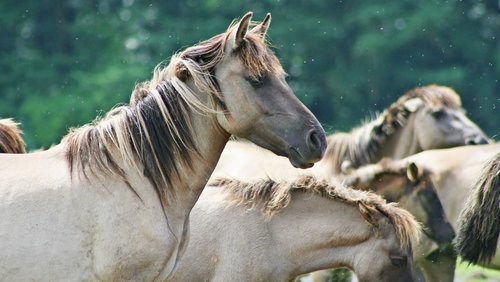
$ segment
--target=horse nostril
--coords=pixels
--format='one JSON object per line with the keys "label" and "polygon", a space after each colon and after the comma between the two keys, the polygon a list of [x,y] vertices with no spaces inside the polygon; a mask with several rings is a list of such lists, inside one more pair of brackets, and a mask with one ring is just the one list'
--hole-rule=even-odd
{"label": "horse nostril", "polygon": [[469,139],[465,141],[466,145],[475,145],[476,144],[474,140],[475,139]]}
{"label": "horse nostril", "polygon": [[310,148],[317,149],[321,149],[323,144],[321,143],[323,143],[321,139],[320,135],[316,130],[312,130],[309,132],[308,143],[310,147]]}

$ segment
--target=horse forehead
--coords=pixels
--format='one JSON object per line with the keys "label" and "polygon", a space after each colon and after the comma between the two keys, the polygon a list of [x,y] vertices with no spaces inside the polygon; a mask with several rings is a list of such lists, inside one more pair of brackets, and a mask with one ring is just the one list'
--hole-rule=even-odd
{"label": "horse forehead", "polygon": [[216,73],[229,72],[242,73],[245,69],[243,63],[237,54],[233,53],[228,53],[230,54],[225,55],[216,67]]}

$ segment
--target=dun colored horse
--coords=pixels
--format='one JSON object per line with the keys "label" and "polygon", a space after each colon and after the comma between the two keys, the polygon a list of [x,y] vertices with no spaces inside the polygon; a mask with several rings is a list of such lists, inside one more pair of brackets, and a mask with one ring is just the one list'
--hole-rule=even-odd
{"label": "dun colored horse", "polygon": [[299,274],[330,267],[348,267],[356,273],[360,281],[413,281],[411,242],[418,233],[419,226],[408,212],[384,201],[380,196],[372,193],[346,188],[340,184],[335,185],[307,176],[291,182],[280,183],[270,180],[262,180],[251,183],[226,179],[218,179],[204,190],[190,215],[191,232],[190,242],[176,272],[172,278],[177,281],[289,281]]}
{"label": "dun colored horse", "polygon": [[131,96],[129,105],[117,107],[100,120],[71,131],[59,144],[46,151],[27,154],[0,154],[0,277],[7,281],[117,281],[132,280],[139,281],[168,280],[185,250],[187,242],[189,214],[214,168],[227,141],[232,134],[243,137],[280,155],[287,156],[294,166],[305,168],[311,166],[322,157],[326,146],[324,132],[314,116],[294,95],[284,78],[284,72],[277,58],[266,44],[265,37],[271,18],[269,13],[260,24],[249,22],[253,13],[247,13],[242,19],[229,27],[227,31],[189,48],[173,56],[168,67],[158,67],[150,81],[137,85]]}
{"label": "dun colored horse", "polygon": [[426,150],[453,147],[467,145],[485,144],[491,142],[480,128],[465,115],[465,111],[462,107],[460,97],[452,88],[435,85],[427,86],[414,88],[403,95],[394,103],[387,108],[378,118],[359,127],[346,134],[342,133],[331,135],[328,140],[329,146],[324,160],[328,160],[334,174],[340,173],[343,169],[356,168],[368,164],[377,162],[383,158],[400,159]]}
{"label": "dun colored horse", "polygon": [[500,151],[491,160],[487,162],[473,187],[473,191],[469,197],[459,218],[458,235],[456,244],[459,253],[463,259],[475,264],[479,263],[488,264],[496,254],[499,234],[500,234]]}
{"label": "dun colored horse", "polygon": [[0,119],[0,153],[26,153],[25,149],[26,145],[22,137],[22,132],[19,128],[19,124],[11,119]]}
{"label": "dun colored horse", "polygon": [[[434,261],[431,263],[427,257],[429,248],[439,247],[439,251],[449,253],[452,241],[455,236],[453,228],[445,216],[443,208],[431,180],[428,172],[420,171],[414,163],[409,163],[384,159],[376,164],[367,165],[352,171],[347,175],[339,175],[334,178],[340,181],[346,185],[359,190],[368,190],[382,196],[387,200],[391,202],[398,202],[398,205],[411,213],[422,225],[424,234],[433,241],[424,240],[425,244],[416,244],[413,249],[413,257],[415,264],[419,267],[427,281],[432,281],[433,269],[440,266],[441,261]],[[331,271],[318,271],[310,274],[310,278],[314,281],[329,281],[332,275]]]}

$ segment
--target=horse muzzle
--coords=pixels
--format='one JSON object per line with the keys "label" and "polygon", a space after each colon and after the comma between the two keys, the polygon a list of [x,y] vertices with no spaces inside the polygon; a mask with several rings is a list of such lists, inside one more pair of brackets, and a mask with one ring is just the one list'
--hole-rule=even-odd
{"label": "horse muzzle", "polygon": [[327,145],[326,137],[324,132],[322,128],[318,129],[317,128],[310,130],[306,136],[306,139],[302,146],[289,146],[288,151],[288,157],[293,166],[299,168],[303,169],[312,167],[317,161],[321,160],[325,152]]}

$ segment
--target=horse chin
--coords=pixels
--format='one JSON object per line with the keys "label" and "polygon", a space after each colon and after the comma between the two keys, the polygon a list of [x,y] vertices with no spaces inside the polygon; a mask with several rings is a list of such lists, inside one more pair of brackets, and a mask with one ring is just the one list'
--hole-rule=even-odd
{"label": "horse chin", "polygon": [[289,144],[284,140],[280,139],[276,142],[267,142],[263,139],[258,137],[254,135],[244,137],[248,140],[257,145],[270,151],[279,156],[288,158],[290,162],[294,167],[304,169],[312,167],[320,158],[307,159],[301,154],[299,149]]}
{"label": "horse chin", "polygon": [[314,164],[314,162],[310,162],[304,159],[304,158],[296,148],[292,147],[289,149],[288,158],[294,167],[304,169],[312,167]]}

